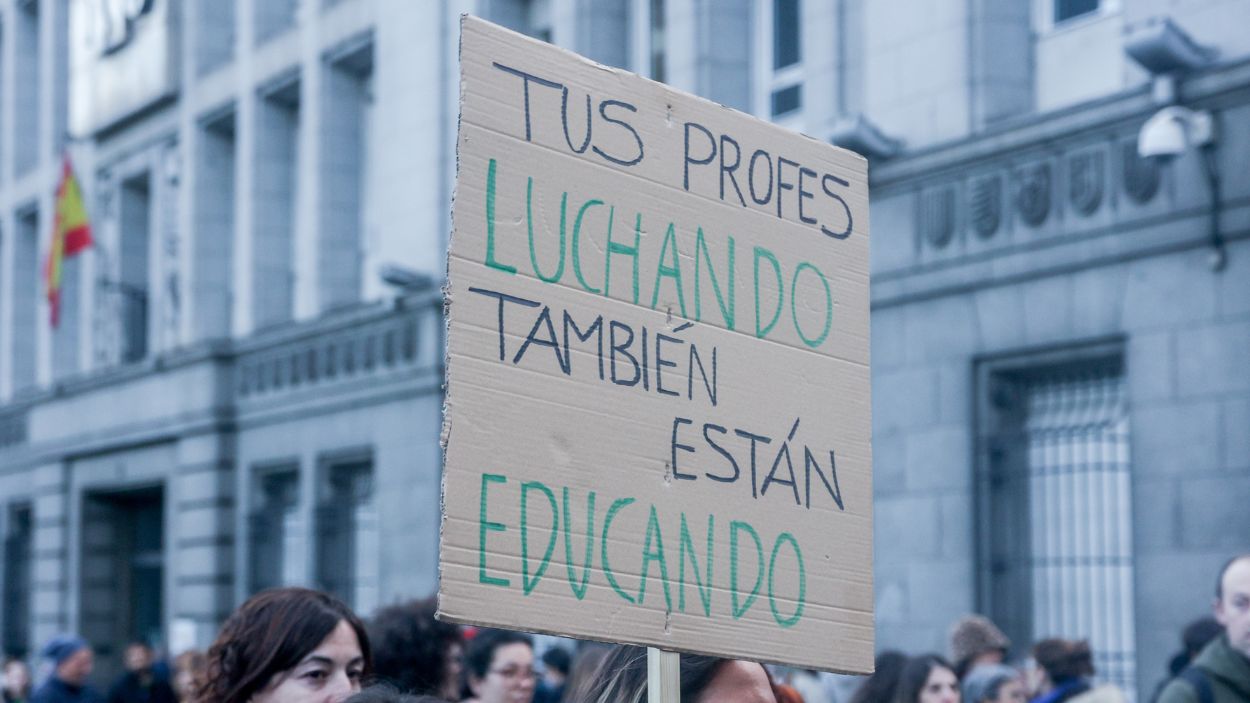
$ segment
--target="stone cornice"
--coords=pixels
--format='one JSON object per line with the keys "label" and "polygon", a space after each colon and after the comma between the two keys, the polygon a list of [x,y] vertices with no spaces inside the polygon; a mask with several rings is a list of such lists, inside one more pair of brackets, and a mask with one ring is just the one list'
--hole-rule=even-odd
{"label": "stone cornice", "polygon": [[[1130,91],[1048,113],[1034,114],[1004,122],[985,132],[963,139],[924,148],[887,161],[871,163],[869,173],[874,196],[890,194],[894,190],[907,187],[913,179],[930,177],[948,170],[959,170],[1006,155],[1030,149],[1043,148],[1050,143],[1069,140],[1082,135],[1143,120],[1159,106],[1151,100],[1150,89],[1148,85]],[[1181,104],[1210,108],[1219,108],[1231,103],[1250,102],[1250,59],[1215,67],[1189,77],[1180,83]],[[1236,99],[1225,101],[1220,98],[1237,93]]]}

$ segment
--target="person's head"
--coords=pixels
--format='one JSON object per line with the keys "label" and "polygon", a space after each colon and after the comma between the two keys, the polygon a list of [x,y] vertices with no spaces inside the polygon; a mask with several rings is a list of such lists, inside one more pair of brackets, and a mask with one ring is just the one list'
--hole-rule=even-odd
{"label": "person's head", "polygon": [[83,684],[92,671],[94,660],[92,650],[85,640],[75,635],[66,634],[55,637],[46,644],[42,652],[44,657],[53,663],[55,677],[68,684],[78,686]]}
{"label": "person's head", "polygon": [[463,648],[463,636],[460,626],[438,621],[435,617],[437,607],[434,598],[395,605],[379,610],[368,624],[369,637],[373,648],[374,672],[378,680],[392,685],[403,693],[436,695],[448,699],[455,698],[461,675]]}
{"label": "person's head", "polygon": [[401,692],[389,684],[382,683],[370,686],[354,694],[344,701],[344,703],[444,703],[448,699],[426,695],[414,695]]}
{"label": "person's head", "polygon": [[136,641],[128,644],[124,652],[124,665],[127,671],[134,672],[145,672],[151,669],[153,661],[153,654],[151,648],[144,642]]}
{"label": "person's head", "polygon": [[949,634],[950,661],[954,663],[954,671],[960,679],[969,669],[982,664],[998,664],[1004,662],[1011,642],[1000,629],[986,617],[974,614],[965,616],[954,623]]}
{"label": "person's head", "polygon": [[569,676],[571,665],[571,658],[567,650],[558,646],[548,649],[541,658],[544,666],[544,678],[550,686],[560,686],[564,684]]}
{"label": "person's head", "polygon": [[174,660],[173,673],[171,684],[180,701],[190,701],[203,677],[207,661],[205,654],[199,650],[187,650],[178,655]]}
{"label": "person's head", "polygon": [[534,661],[531,636],[513,631],[485,628],[479,630],[468,643],[465,659],[469,688],[480,703],[531,703],[535,687]]}
{"label": "person's head", "polygon": [[262,592],[252,597],[228,618],[209,651],[206,672],[197,697],[198,703],[338,703],[361,688],[361,680],[371,673],[372,661],[369,643],[363,624],[349,608],[337,599],[325,593],[301,588],[282,588]]}
{"label": "person's head", "polygon": [[962,703],[1024,703],[1027,699],[1023,680],[1020,672],[1009,666],[994,664],[988,664],[973,668],[962,682]]}
{"label": "person's head", "polygon": [[960,703],[960,692],[958,680],[951,666],[941,656],[934,654],[928,654],[909,658],[900,671],[894,699],[895,703]]}
{"label": "person's head", "polygon": [[[694,703],[777,703],[771,679],[762,665],[749,661],[723,659],[709,656],[683,654],[680,658],[680,697],[683,702]],[[598,667],[597,675],[566,692],[566,699],[583,703],[644,703],[647,698],[648,669],[646,648],[628,645],[618,645],[611,650]]]}
{"label": "person's head", "polygon": [[1042,692],[1074,680],[1090,677],[1095,673],[1091,650],[1087,641],[1066,640],[1061,638],[1051,638],[1039,641],[1033,648],[1033,657],[1044,675],[1040,688]]}
{"label": "person's head", "polygon": [[1243,554],[1229,560],[1221,571],[1216,586],[1215,617],[1226,633],[1229,645],[1244,656],[1250,659],[1250,554]]}
{"label": "person's head", "polygon": [[907,656],[901,652],[894,650],[884,650],[876,655],[874,663],[874,672],[863,681],[850,699],[850,703],[892,703],[900,674],[902,669],[908,660]]}
{"label": "person's head", "polygon": [[3,664],[2,674],[4,690],[14,697],[25,699],[30,691],[31,679],[29,669],[21,659],[9,659]]}

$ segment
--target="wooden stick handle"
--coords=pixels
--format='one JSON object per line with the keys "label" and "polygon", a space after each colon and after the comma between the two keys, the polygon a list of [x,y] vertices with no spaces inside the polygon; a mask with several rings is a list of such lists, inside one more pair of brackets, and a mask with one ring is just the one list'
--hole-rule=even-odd
{"label": "wooden stick handle", "polygon": [[673,652],[668,652],[652,647],[648,647],[648,703],[680,703],[680,655]]}

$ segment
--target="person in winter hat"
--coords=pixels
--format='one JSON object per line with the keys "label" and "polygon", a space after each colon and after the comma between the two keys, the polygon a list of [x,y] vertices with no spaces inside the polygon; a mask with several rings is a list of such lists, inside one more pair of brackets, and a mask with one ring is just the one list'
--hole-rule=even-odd
{"label": "person in winter hat", "polygon": [[959,619],[953,626],[950,632],[950,659],[953,663],[956,675],[962,680],[971,669],[980,664],[1000,664],[1004,662],[1011,643],[1004,633],[991,621],[984,616],[972,614]]}
{"label": "person in winter hat", "polygon": [[46,644],[41,653],[43,657],[51,661],[54,667],[52,675],[31,697],[31,703],[103,703],[102,697],[85,683],[93,668],[93,652],[85,640],[75,635],[64,634],[56,637]]}

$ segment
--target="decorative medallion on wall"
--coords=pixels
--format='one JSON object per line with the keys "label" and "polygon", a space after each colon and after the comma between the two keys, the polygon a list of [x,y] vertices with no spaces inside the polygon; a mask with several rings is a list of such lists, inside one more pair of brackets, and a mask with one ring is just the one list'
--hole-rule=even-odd
{"label": "decorative medallion on wall", "polygon": [[975,179],[970,184],[969,205],[970,218],[972,226],[977,235],[983,239],[989,239],[997,230],[1001,221],[1002,207],[1002,178],[996,174]]}
{"label": "decorative medallion on wall", "polygon": [[1093,213],[1101,204],[1104,186],[1104,153],[1097,149],[1091,149],[1069,155],[1068,187],[1071,205],[1081,214],[1087,216]]}
{"label": "decorative medallion on wall", "polygon": [[1157,192],[1160,182],[1160,169],[1155,160],[1143,158],[1138,155],[1136,138],[1125,140],[1122,146],[1123,181],[1125,193],[1137,204],[1144,204],[1150,201]]}
{"label": "decorative medallion on wall", "polygon": [[921,211],[921,230],[925,239],[935,248],[942,249],[950,242],[954,231],[954,190],[950,187],[940,187],[923,193]]}
{"label": "decorative medallion on wall", "polygon": [[1020,168],[1017,174],[1017,187],[1015,201],[1016,208],[1023,221],[1030,226],[1037,227],[1046,220],[1051,204],[1051,171],[1049,162],[1041,162]]}

